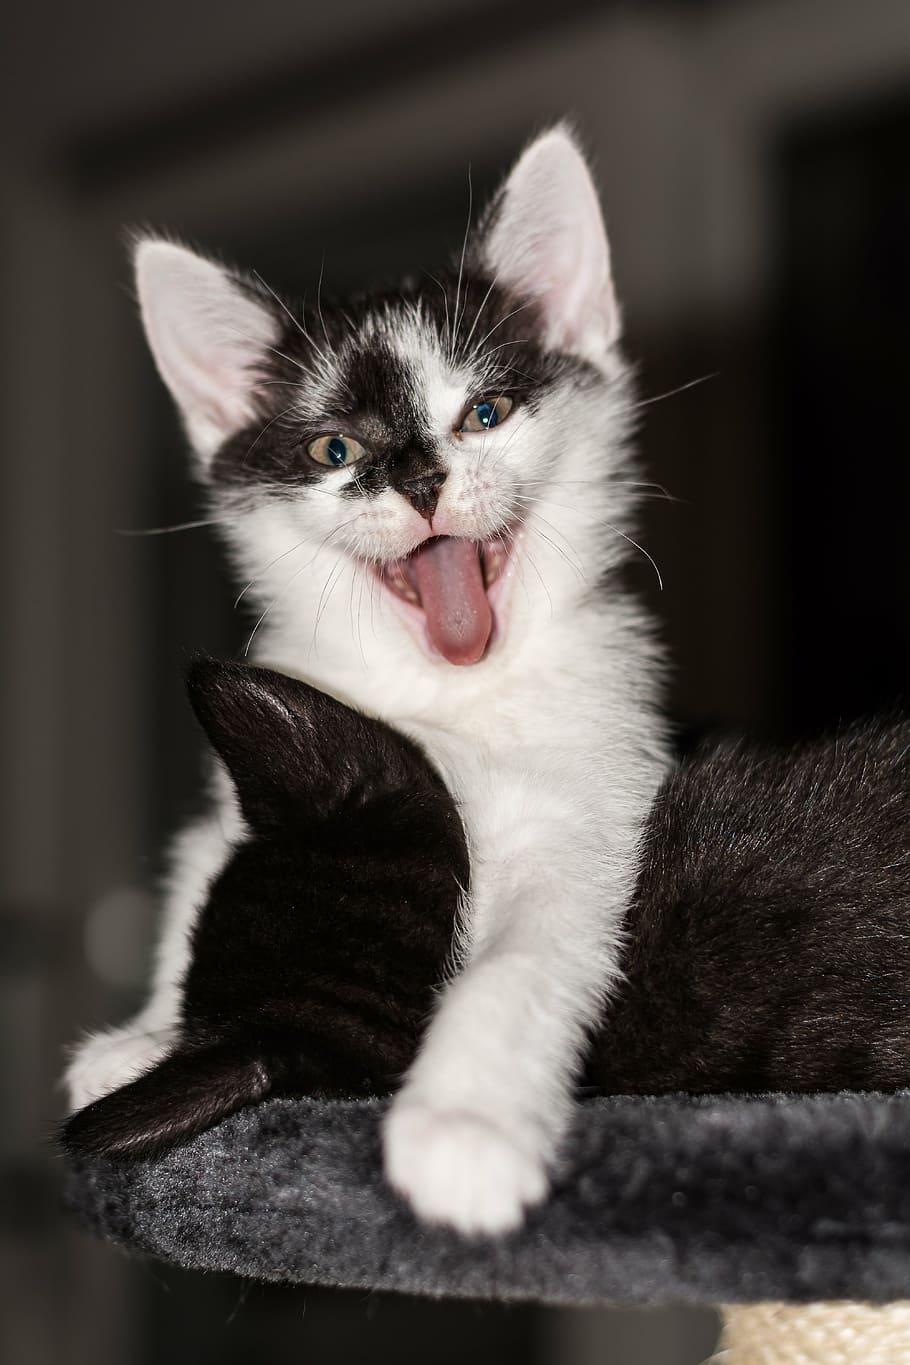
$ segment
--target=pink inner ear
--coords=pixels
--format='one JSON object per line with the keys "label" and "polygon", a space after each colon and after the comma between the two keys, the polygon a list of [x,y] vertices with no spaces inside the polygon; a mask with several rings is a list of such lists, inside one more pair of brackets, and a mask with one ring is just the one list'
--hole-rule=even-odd
{"label": "pink inner ear", "polygon": [[254,371],[276,339],[279,329],[273,313],[245,292],[222,268],[173,243],[152,241],[140,244],[136,256],[137,283],[148,339],[161,374],[177,401],[198,454],[206,455],[251,419]]}
{"label": "pink inner ear", "polygon": [[[220,361],[216,359],[205,369],[194,356],[184,360],[183,375],[189,401],[201,416],[226,437],[246,424],[253,415],[251,396],[252,378],[241,357],[230,363],[222,353]],[[256,357],[249,357],[252,364]]]}
{"label": "pink inner ear", "polygon": [[547,326],[549,344],[597,360],[619,335],[619,314],[613,293],[608,246],[597,194],[586,165],[572,138],[562,129],[545,134],[523,154],[507,181],[500,209],[489,236],[486,253],[489,268],[518,295],[539,301]]}

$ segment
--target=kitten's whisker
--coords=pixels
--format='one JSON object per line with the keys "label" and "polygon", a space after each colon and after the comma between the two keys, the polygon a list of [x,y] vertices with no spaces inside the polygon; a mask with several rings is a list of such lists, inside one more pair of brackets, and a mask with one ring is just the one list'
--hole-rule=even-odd
{"label": "kitten's whisker", "polygon": [[661,573],[655,561],[648,551],[631,537],[611,524],[604,522],[602,524],[640,551],[641,554],[646,558],[653,568],[658,580],[659,588],[662,592],[664,587]]}
{"label": "kitten's whisker", "polygon": [[278,563],[293,553],[307,543],[305,538],[278,555],[256,576],[249,581],[234,600],[232,609],[236,610],[248,591],[257,583]]}
{"label": "kitten's whisker", "polygon": [[367,671],[367,662],[363,645],[362,614],[364,587],[368,577],[373,578],[366,566],[360,565],[360,583],[357,608],[357,643],[362,664],[365,672]]}
{"label": "kitten's whisker", "polygon": [[554,610],[552,598],[543,576],[533,557],[530,552],[529,548],[526,544],[523,548],[523,554],[521,558],[526,559],[531,568],[533,569],[539,580],[542,588],[548,600],[550,616],[552,620],[554,614]]}
{"label": "kitten's whisker", "polygon": [[[329,371],[332,367],[332,363],[322,346],[318,344],[313,336],[309,331],[305,329],[305,334],[311,346],[318,357],[321,364],[324,370]],[[321,319],[321,304],[317,293],[317,312]],[[304,293],[302,308],[305,314],[306,306],[306,293]],[[320,274],[320,288],[321,286],[321,272]],[[325,325],[323,321],[323,330],[325,330]]]}
{"label": "kitten's whisker", "polygon": [[320,544],[311,558],[300,565],[269,603],[256,622],[244,648],[243,657],[247,657],[257,632],[278,601],[282,598],[303,571],[315,563],[319,555],[335,536],[358,520],[361,513],[330,531]]}
{"label": "kitten's whisker", "polygon": [[491,434],[489,430],[485,433],[481,447],[481,459],[484,463],[485,467],[495,474],[503,461],[512,443],[520,433],[523,427],[523,423],[520,414],[509,435],[503,443],[494,460],[488,464],[484,458],[486,450],[486,442]]}
{"label": "kitten's whisker", "polygon": [[449,364],[453,363],[454,359],[458,332],[460,327],[459,310],[459,304],[467,246],[471,226],[473,207],[473,187],[470,163],[467,172],[468,180],[469,198],[467,220],[464,232],[457,281],[452,331],[449,352]]}
{"label": "kitten's whisker", "polygon": [[[528,521],[524,523],[526,528],[536,534],[558,554],[577,575],[582,582],[587,583],[588,579],[579,559],[561,531],[545,518],[538,510],[534,509],[533,514],[536,520],[534,523]],[[555,535],[565,542],[568,549],[564,549],[537,527],[536,521],[542,521]]]}
{"label": "kitten's whisker", "polygon": [[422,272],[438,286],[442,294],[445,308],[445,333],[447,341],[450,337],[450,330],[449,304],[447,292],[441,281],[434,275],[427,271]]}
{"label": "kitten's whisker", "polygon": [[[514,560],[517,567],[520,582],[529,606],[531,602],[530,594],[528,589],[522,556],[518,555]],[[503,533],[510,545],[510,554],[514,554],[516,542],[516,537],[514,532],[508,527],[504,527]]]}
{"label": "kitten's whisker", "polygon": [[268,292],[297,329],[310,343],[311,339],[303,323],[298,319],[287,305],[265,280],[258,271],[254,269],[252,273],[260,283]]}
{"label": "kitten's whisker", "polygon": [[323,253],[321,261],[319,277],[317,287],[317,311],[325,340],[326,346],[333,357],[336,357],[335,349],[328,335],[321,304],[321,292],[323,281],[325,261],[325,254]]}
{"label": "kitten's whisker", "polygon": [[307,566],[303,563],[285,583],[280,591],[271,601],[258,618],[246,643],[242,657],[247,658],[256,635],[260,627],[273,608],[283,595],[292,585]]}
{"label": "kitten's whisker", "polygon": [[370,625],[374,640],[378,640],[375,623],[374,610],[378,592],[379,595],[380,618],[382,618],[381,584],[377,579],[376,575],[371,572],[369,576],[370,580]]}
{"label": "kitten's whisker", "polygon": [[293,405],[289,405],[288,407],[271,418],[260,431],[245,453],[241,462],[242,467],[246,467],[247,461],[260,440],[273,425],[288,414],[292,409]]}
{"label": "kitten's whisker", "polygon": [[125,537],[135,537],[156,536],[200,528],[230,524],[240,519],[240,513],[235,516],[210,519],[201,519],[162,527],[142,528],[115,528],[114,534]]}
{"label": "kitten's whisker", "polygon": [[323,589],[319,600],[310,649],[319,658],[317,637],[320,624],[331,597],[346,567],[345,559],[340,559],[331,572]]}
{"label": "kitten's whisker", "polygon": [[627,414],[677,395],[702,384],[714,378],[719,377],[720,372],[714,371],[703,375],[693,380],[661,393],[633,403],[623,408],[616,409],[612,416],[616,417]]}
{"label": "kitten's whisker", "polygon": [[664,500],[681,503],[686,500],[681,499],[670,493],[664,485],[655,482],[647,481],[621,480],[623,481],[612,481],[611,487],[635,487],[658,490],[657,494],[650,495],[656,497],[659,495]]}
{"label": "kitten's whisker", "polygon": [[463,344],[464,350],[467,350],[475,331],[481,315],[498,281],[500,272],[498,272],[491,281],[477,310],[470,330]]}
{"label": "kitten's whisker", "polygon": [[299,361],[287,355],[274,346],[268,345],[265,348],[294,367],[304,374],[308,374],[309,372],[306,366]]}
{"label": "kitten's whisker", "polygon": [[515,338],[503,341],[484,353],[479,358],[479,362],[484,363],[499,351],[507,347],[531,343],[529,338]]}
{"label": "kitten's whisker", "polygon": [[480,352],[485,343],[495,332],[500,327],[513,317],[533,306],[535,306],[530,302],[521,305],[508,313],[490,328],[483,338],[475,345],[470,357],[467,358],[464,363],[469,364],[473,363],[474,359]]}

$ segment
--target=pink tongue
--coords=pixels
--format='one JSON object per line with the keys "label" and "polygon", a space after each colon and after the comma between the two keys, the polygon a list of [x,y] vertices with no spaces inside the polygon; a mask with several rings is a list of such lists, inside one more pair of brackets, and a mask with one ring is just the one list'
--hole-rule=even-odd
{"label": "pink tongue", "polygon": [[411,557],[411,566],[426,618],[429,637],[434,647],[452,664],[463,665],[475,663],[483,657],[492,628],[492,615],[484,586],[479,545],[468,539],[443,536],[425,543]]}

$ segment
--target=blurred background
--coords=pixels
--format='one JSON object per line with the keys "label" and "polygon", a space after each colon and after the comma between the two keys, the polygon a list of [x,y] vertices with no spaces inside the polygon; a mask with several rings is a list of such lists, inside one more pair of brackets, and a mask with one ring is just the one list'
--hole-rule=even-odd
{"label": "blurred background", "polygon": [[566,113],[576,120],[602,186],[630,352],[640,367],[648,473],[674,496],[647,503],[642,542],[662,569],[662,594],[645,562],[631,572],[660,614],[677,663],[670,704],[684,736],[717,725],[788,740],[898,699],[906,684],[910,640],[908,503],[910,315],[910,9],[905,0],[657,0],[623,4],[599,0],[338,0],[330,5],[159,0],[153,5],[60,0],[7,15],[2,83],[2,466],[3,654],[0,1158],[0,1356],[11,1365],[227,1365],[253,1358],[287,1361],[558,1361],[571,1365],[692,1365],[709,1353],[717,1329],[710,1310],[553,1311],[272,1289],[135,1262],[68,1227],[57,1210],[59,1166],[50,1141],[64,1044],[84,1028],[123,1018],[139,1000],[151,939],[162,844],[195,805],[200,749],[181,694],[180,665],[193,649],[235,653],[245,637],[217,549],[205,528],[149,537],[120,533],[190,521],[198,511],[177,422],[145,351],[130,293],[123,229],[158,226],[255,268],[277,288],[312,290],[322,268],[328,292],[438,261],[462,239],[470,166],[477,202],[533,132]]}

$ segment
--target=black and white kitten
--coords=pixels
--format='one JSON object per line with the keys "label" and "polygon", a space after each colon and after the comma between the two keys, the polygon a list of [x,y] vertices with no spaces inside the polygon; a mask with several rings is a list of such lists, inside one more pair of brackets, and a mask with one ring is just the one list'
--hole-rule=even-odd
{"label": "black and white kitten", "polygon": [[[422,1217],[467,1231],[505,1231],[547,1190],[547,1174],[571,1114],[571,1096],[586,1036],[614,984],[640,829],[665,768],[663,727],[655,708],[662,671],[649,620],[615,575],[632,550],[638,485],[628,445],[636,405],[618,343],[620,324],[600,206],[587,166],[569,132],[557,127],[523,153],[480,227],[466,241],[460,267],[337,307],[318,299],[299,310],[264,287],[164,240],[142,240],[136,250],[137,286],[150,346],[183,416],[201,479],[258,619],[254,657],[386,720],[420,742],[446,780],[464,815],[471,853],[472,889],[460,939],[461,957],[388,1118],[384,1134],[387,1175]],[[74,1107],[113,1089],[168,1051],[177,1033],[179,993],[193,918],[245,827],[231,783],[221,774],[213,814],[185,832],[175,847],[170,896],[152,993],[145,1009],[128,1026],[87,1039],[74,1054],[67,1078]]]}
{"label": "black and white kitten", "polygon": [[[442,784],[415,745],[298,682],[264,671],[205,662],[196,667],[190,686],[195,708],[236,783],[251,831],[217,879],[193,930],[191,961],[183,984],[178,1043],[150,1072],[88,1105],[66,1123],[63,1141],[73,1150],[124,1156],[146,1156],[197,1133],[236,1109],[273,1093],[386,1094],[414,1058],[435,986],[443,979],[467,860],[460,819]],[[761,753],[725,744],[688,760],[664,784],[647,824],[618,988],[591,1043],[584,1079],[604,1093],[888,1090],[910,1084],[910,722],[862,726],[791,753]]]}
{"label": "black and white kitten", "polygon": [[265,670],[203,660],[192,667],[187,686],[196,714],[234,781],[249,832],[214,882],[192,929],[189,964],[181,984],[178,1032],[167,1056],[147,1073],[71,1116],[63,1132],[66,1146],[121,1156],[144,1156],[201,1132],[222,1117],[269,1094],[299,1093],[352,1096],[388,1093],[412,1062],[450,959],[460,900],[468,883],[468,858],[462,823],[449,793],[416,744],[296,680]]}

